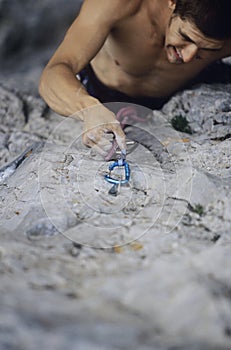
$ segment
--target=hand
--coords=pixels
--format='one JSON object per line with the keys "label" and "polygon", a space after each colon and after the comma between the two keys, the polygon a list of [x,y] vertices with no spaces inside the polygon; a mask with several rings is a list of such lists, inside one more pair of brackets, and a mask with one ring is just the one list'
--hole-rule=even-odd
{"label": "hand", "polygon": [[112,146],[112,134],[114,134],[116,140],[119,147],[121,151],[126,152],[126,146],[125,135],[121,127],[119,122],[111,111],[104,107],[104,106],[100,104],[98,105],[84,110],[83,115],[83,133],[82,140],[85,145],[94,149],[104,157],[107,155]]}

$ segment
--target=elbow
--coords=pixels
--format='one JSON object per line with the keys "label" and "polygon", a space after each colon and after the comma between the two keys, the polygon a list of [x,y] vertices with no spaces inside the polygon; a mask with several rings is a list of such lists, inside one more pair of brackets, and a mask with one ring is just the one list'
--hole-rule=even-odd
{"label": "elbow", "polygon": [[52,91],[49,77],[47,73],[48,73],[46,68],[45,68],[40,78],[38,86],[38,90],[39,94],[46,103],[51,109],[55,109],[54,108],[52,101],[53,101],[52,96]]}
{"label": "elbow", "polygon": [[61,105],[60,107],[60,102],[58,97],[57,96],[57,91],[56,87],[54,83],[53,74],[54,73],[50,74],[50,68],[46,67],[42,73],[38,84],[38,91],[40,95],[45,102],[49,107],[52,110],[59,114],[64,114],[62,113],[63,109]]}
{"label": "elbow", "polygon": [[46,90],[47,84],[44,70],[42,74],[43,75],[41,75],[38,87],[38,91],[41,97],[46,101]]}
{"label": "elbow", "polygon": [[47,79],[46,74],[47,73],[43,72],[40,78],[40,80],[38,86],[38,90],[39,94],[48,106],[50,108],[55,111],[56,111],[56,105],[53,100],[54,100],[52,96],[52,90],[49,83],[49,79]]}

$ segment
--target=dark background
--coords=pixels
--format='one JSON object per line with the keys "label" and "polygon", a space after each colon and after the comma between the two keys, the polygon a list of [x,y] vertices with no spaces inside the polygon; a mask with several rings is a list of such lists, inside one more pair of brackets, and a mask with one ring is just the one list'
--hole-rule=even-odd
{"label": "dark background", "polygon": [[82,0],[41,0],[37,1],[33,0],[0,0],[0,74],[1,80],[9,78],[14,74],[25,73],[25,80],[29,72],[32,74],[33,69],[37,71],[45,65],[50,56],[62,39],[66,31],[78,13]]}

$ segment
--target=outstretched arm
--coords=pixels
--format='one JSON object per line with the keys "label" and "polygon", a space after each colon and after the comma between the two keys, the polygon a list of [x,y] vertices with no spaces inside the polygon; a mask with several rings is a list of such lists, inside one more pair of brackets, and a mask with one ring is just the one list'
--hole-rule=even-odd
{"label": "outstretched arm", "polygon": [[[125,149],[125,136],[118,122],[115,118],[114,114],[107,109],[95,98],[89,95],[85,89],[77,79],[76,74],[82,70],[96,55],[99,52],[112,28],[122,19],[129,15],[133,11],[134,1],[130,0],[85,0],[79,14],[67,32],[63,41],[54,54],[43,71],[40,82],[39,90],[41,95],[50,107],[59,114],[66,116],[73,115],[84,121],[84,128],[83,142],[89,146],[100,146],[100,142],[104,145],[106,141],[102,139],[105,132],[112,132],[116,137],[118,144],[121,149]],[[97,104],[98,108],[91,108]]]}

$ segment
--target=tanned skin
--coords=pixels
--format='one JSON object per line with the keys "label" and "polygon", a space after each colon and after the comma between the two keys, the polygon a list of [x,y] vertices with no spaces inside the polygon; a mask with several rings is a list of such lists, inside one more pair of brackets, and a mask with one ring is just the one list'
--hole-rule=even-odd
{"label": "tanned skin", "polygon": [[[203,69],[214,61],[231,55],[231,40],[223,41],[205,37],[190,21],[183,21],[178,17],[172,16],[175,6],[175,0],[85,0],[79,14],[67,32],[65,38],[44,69],[41,79],[39,90],[41,95],[50,107],[59,114],[66,116],[73,115],[83,121],[83,143],[88,146],[96,148],[102,155],[110,146],[107,136],[108,132],[114,134],[121,149],[126,149],[125,136],[114,114],[106,108],[95,98],[89,95],[75,76],[90,62],[100,81],[107,86],[122,92],[130,96],[169,97],[183,86]],[[99,108],[91,108],[97,104]]]}

